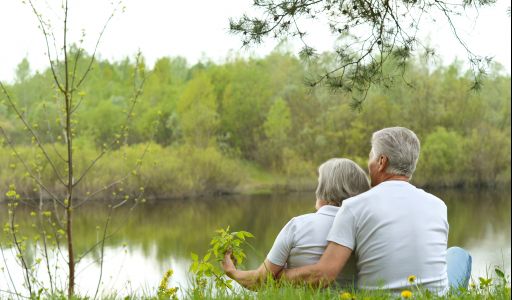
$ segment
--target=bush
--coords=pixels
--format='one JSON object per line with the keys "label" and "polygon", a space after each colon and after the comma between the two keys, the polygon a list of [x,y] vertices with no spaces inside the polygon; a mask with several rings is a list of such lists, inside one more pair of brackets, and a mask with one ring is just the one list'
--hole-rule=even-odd
{"label": "bush", "polygon": [[438,186],[453,186],[458,185],[464,181],[466,174],[464,174],[464,145],[465,139],[457,133],[452,131],[448,131],[442,127],[438,127],[435,131],[428,135],[423,143],[417,169],[414,176],[415,181],[421,185],[427,184]]}
{"label": "bush", "polygon": [[294,151],[288,148],[283,148],[283,170],[286,176],[287,180],[287,187],[293,190],[308,189],[314,189],[316,186],[316,181],[315,172],[316,168],[313,163],[302,158]]}
{"label": "bush", "polygon": [[[93,197],[98,199],[121,196],[137,197],[143,195],[154,198],[166,198],[220,194],[232,192],[245,176],[237,161],[223,155],[219,150],[212,146],[202,148],[186,145],[165,148],[157,144],[145,145],[138,145],[124,146],[117,150],[106,153],[96,164],[84,178],[77,187],[76,194],[77,198]],[[26,174],[26,170],[8,148],[0,148],[0,180],[5,183],[5,190],[9,184],[15,184],[18,191],[23,197],[38,198],[40,193],[33,180]],[[31,173],[36,174],[55,193],[64,192],[52,168],[35,148],[22,146],[15,149],[31,168]],[[99,155],[100,151],[96,149],[89,143],[80,143],[80,151],[75,152],[75,180],[78,180],[91,162]],[[50,154],[57,163],[56,168],[62,171],[66,167],[62,159],[58,158],[54,150],[50,150]],[[61,149],[63,145],[46,145],[47,149]],[[105,188],[108,193],[94,193]]]}

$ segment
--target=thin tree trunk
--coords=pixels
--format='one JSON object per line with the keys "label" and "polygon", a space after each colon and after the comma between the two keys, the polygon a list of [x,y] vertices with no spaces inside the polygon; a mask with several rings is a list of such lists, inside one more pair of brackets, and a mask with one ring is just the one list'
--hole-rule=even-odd
{"label": "thin tree trunk", "polygon": [[64,78],[64,95],[66,120],[65,129],[67,148],[67,166],[68,170],[67,193],[67,201],[64,202],[66,207],[66,227],[67,237],[69,278],[68,279],[68,299],[72,298],[74,294],[75,280],[75,264],[73,244],[72,224],[73,220],[72,216],[73,190],[74,186],[73,173],[73,151],[72,144],[73,138],[71,116],[72,102],[71,104],[72,97],[69,76],[69,65],[67,49],[67,28],[68,6],[68,1],[65,1],[64,16],[64,33],[63,40],[64,62],[64,69],[65,73]]}

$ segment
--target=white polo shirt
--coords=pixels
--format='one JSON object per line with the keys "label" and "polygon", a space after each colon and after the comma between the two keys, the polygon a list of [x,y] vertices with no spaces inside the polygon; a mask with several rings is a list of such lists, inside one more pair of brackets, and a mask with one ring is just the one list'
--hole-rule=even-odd
{"label": "white polo shirt", "polygon": [[446,254],[448,235],[447,208],[442,200],[404,181],[385,181],[368,191],[344,201],[342,207],[337,214],[327,240],[334,242],[352,249],[356,256],[358,275],[358,288],[372,289],[383,288],[397,291],[411,286],[407,281],[408,276],[415,275],[419,283],[433,291],[444,293],[448,287],[446,260]]}
{"label": "white polo shirt", "polygon": [[[290,220],[279,233],[270,251],[266,258],[275,265],[284,266],[288,269],[314,264],[318,261],[324,252],[327,245],[327,237],[339,208],[339,207],[328,205],[324,205],[316,212],[295,217]],[[355,260],[350,261],[351,266],[344,268],[344,272],[338,276],[337,282],[341,285],[349,285],[355,278]]]}

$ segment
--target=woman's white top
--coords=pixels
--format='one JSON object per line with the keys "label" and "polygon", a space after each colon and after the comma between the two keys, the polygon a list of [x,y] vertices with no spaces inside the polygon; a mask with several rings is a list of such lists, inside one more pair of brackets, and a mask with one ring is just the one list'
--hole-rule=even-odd
{"label": "woman's white top", "polygon": [[[339,208],[339,207],[328,205],[324,205],[316,212],[295,217],[290,220],[279,233],[270,251],[267,256],[267,259],[274,264],[279,266],[283,266],[288,269],[314,264],[319,261],[327,245],[327,237]],[[345,276],[339,275],[337,283],[345,285],[355,277],[355,273],[350,266],[345,266],[343,274],[348,274]],[[351,258],[348,265],[355,265]]]}

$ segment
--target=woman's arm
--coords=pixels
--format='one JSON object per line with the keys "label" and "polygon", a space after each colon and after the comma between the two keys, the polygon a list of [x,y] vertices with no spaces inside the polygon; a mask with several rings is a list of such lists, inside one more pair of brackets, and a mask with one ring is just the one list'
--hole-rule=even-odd
{"label": "woman's arm", "polygon": [[243,271],[244,270],[237,270],[235,266],[231,257],[231,253],[227,252],[222,263],[222,267],[224,270],[227,276],[238,282],[238,283],[246,288],[253,290],[260,286],[263,282],[264,283],[269,275],[275,278],[278,274],[283,268],[283,266],[279,266],[272,263],[267,259],[256,269]]}
{"label": "woman's arm", "polygon": [[306,283],[319,286],[326,286],[335,280],[337,276],[342,270],[349,258],[352,252],[352,249],[333,242],[329,242],[327,247],[320,259],[316,264],[301,267],[293,269],[287,269],[279,274],[280,279],[283,280],[294,283]]}
{"label": "woman's arm", "polygon": [[294,224],[294,219],[291,219],[283,228],[278,235],[266,259],[257,269],[245,271],[237,270],[231,256],[231,252],[227,252],[222,263],[222,266],[227,276],[233,279],[243,286],[249,289],[254,289],[265,283],[266,280],[269,275],[275,278],[283,268],[287,261],[293,246]]}

